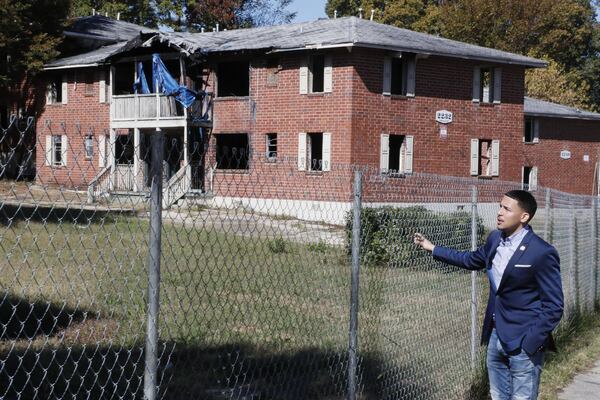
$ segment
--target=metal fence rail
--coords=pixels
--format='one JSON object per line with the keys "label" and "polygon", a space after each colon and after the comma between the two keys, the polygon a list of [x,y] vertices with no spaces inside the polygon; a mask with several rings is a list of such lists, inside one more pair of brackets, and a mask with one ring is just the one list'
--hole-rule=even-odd
{"label": "metal fence rail", "polygon": [[[109,138],[94,137],[95,152],[89,158],[67,124],[59,124],[62,135],[70,135],[65,151],[43,137],[55,135],[51,126],[35,134],[32,122],[14,120],[1,133],[5,143],[0,143],[0,268],[0,398],[9,399],[193,399],[475,399],[483,352],[478,345],[480,324],[487,296],[486,276],[441,264],[412,244],[413,232],[421,231],[437,244],[468,250],[482,244],[494,226],[498,203],[504,192],[521,186],[515,183],[417,174],[410,175],[382,174],[377,168],[334,164],[325,172],[318,163],[310,163],[312,170],[299,170],[296,158],[262,157],[251,151],[240,169],[219,169],[211,151],[192,164],[189,178],[204,181],[168,209],[162,209],[165,164],[176,171],[182,157],[177,146],[165,146],[162,132],[145,132],[144,148],[132,151],[142,160],[131,169],[150,176],[135,178],[152,184],[127,191],[106,189],[89,199],[87,186],[100,172],[111,173],[110,163],[125,156],[114,153]],[[534,193],[539,205],[532,229],[555,245],[560,253],[566,308],[560,332],[575,316],[593,312],[598,301],[597,199],[539,187]],[[39,146],[23,146],[27,141],[33,135]],[[35,176],[30,176],[30,160],[36,160]],[[67,155],[65,163],[54,152]]]}

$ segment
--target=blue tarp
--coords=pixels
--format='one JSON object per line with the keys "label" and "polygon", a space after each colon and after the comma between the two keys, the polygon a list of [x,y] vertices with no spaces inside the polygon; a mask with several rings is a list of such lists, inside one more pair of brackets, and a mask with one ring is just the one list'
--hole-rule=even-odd
{"label": "blue tarp", "polygon": [[153,70],[153,88],[154,92],[161,92],[174,97],[178,101],[186,108],[192,105],[198,94],[184,86],[180,86],[176,80],[170,74],[158,54],[153,54],[153,62],[152,66]]}
{"label": "blue tarp", "polygon": [[149,94],[150,92],[148,84],[145,75],[143,67],[142,62],[138,62],[136,66],[137,72],[137,78],[134,83],[133,90],[134,88],[134,93]]}

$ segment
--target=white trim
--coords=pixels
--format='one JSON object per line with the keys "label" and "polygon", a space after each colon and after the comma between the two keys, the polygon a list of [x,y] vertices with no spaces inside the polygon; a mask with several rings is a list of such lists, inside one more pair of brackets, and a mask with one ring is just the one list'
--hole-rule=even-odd
{"label": "white trim", "polygon": [[499,155],[500,147],[499,140],[492,140],[491,145],[491,171],[490,175],[493,176],[499,176]]}
{"label": "white trim", "polygon": [[298,170],[302,170],[302,171],[306,170],[307,158],[307,133],[301,132],[298,137]]}
{"label": "white trim", "polygon": [[471,139],[470,154],[470,176],[478,176],[479,174],[480,157],[479,154],[479,139]]}
{"label": "white trim", "polygon": [[404,149],[403,172],[410,175],[413,171],[413,156],[414,136],[405,136],[403,141]]}
{"label": "white trim", "polygon": [[332,56],[326,55],[324,58],[324,72],[323,93],[331,93],[333,88],[333,69]]}
{"label": "white trim", "polygon": [[380,173],[387,173],[389,169],[389,134],[381,134],[380,137]]}

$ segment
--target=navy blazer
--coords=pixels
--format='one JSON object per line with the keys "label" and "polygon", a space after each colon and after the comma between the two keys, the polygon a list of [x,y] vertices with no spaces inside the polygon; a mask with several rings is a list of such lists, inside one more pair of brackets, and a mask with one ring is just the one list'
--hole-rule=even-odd
{"label": "navy blazer", "polygon": [[490,234],[484,246],[472,252],[468,251],[462,252],[436,245],[432,253],[435,259],[469,270],[480,270],[486,267],[490,284],[490,293],[482,330],[482,344],[487,344],[494,326],[492,317],[495,313],[496,331],[504,350],[510,353],[523,348],[530,356],[542,349],[556,350],[551,333],[558,324],[563,314],[564,301],[561,281],[559,256],[555,248],[536,235],[533,230],[529,230],[508,263],[497,290],[492,280],[492,262],[501,239],[502,232],[498,230]]}

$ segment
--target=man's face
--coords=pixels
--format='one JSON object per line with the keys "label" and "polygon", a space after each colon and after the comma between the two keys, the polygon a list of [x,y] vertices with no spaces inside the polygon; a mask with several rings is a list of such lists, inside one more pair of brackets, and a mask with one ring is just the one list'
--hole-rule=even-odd
{"label": "man's face", "polygon": [[497,228],[505,233],[505,234],[510,235],[516,231],[520,227],[526,224],[529,218],[529,214],[521,208],[516,200],[506,196],[504,196],[501,201],[499,210],[497,216]]}

